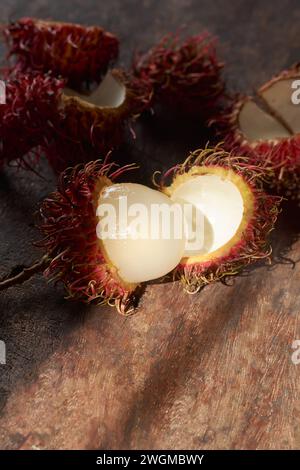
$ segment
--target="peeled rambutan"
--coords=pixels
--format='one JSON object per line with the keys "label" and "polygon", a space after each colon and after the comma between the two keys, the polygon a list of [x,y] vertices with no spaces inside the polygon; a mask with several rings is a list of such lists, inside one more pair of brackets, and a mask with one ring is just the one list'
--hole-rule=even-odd
{"label": "peeled rambutan", "polygon": [[23,18],[4,29],[4,33],[9,49],[8,57],[15,56],[17,60],[13,68],[18,71],[25,72],[35,70],[46,73],[50,71],[55,75],[63,77],[71,88],[80,89],[87,82],[99,82],[106,72],[109,66],[118,57],[119,43],[117,37],[97,26],[91,26],[87,27],[77,24],[47,21],[31,18]]}
{"label": "peeled rambutan", "polygon": [[63,90],[60,109],[63,113],[63,117],[52,130],[52,142],[46,149],[46,154],[52,167],[58,172],[77,163],[89,161],[100,155],[104,155],[109,151],[119,146],[123,142],[126,128],[130,130],[133,122],[148,105],[151,95],[151,90],[148,85],[120,70],[111,70],[104,78],[97,89],[90,95],[79,94],[68,88]]}
{"label": "peeled rambutan", "polygon": [[257,92],[257,96],[253,98],[248,96],[238,96],[232,103],[229,109],[213,121],[219,135],[224,142],[224,147],[238,155],[242,154],[248,156],[252,163],[263,167],[269,184],[278,190],[297,197],[299,193],[300,169],[300,128],[299,124],[300,112],[300,105],[292,102],[292,96],[295,90],[292,86],[295,81],[300,79],[300,68],[297,64],[289,70],[283,72],[261,87]]}
{"label": "peeled rambutan", "polygon": [[207,119],[213,115],[220,103],[224,90],[224,83],[221,77],[222,63],[218,61],[216,54],[215,40],[207,32],[187,38],[182,43],[178,35],[169,34],[165,37],[147,53],[137,58],[133,66],[135,75],[153,87],[153,101],[185,115],[195,116]]}
{"label": "peeled rambutan", "polygon": [[[260,187],[261,170],[249,165],[245,158],[233,156],[218,148],[194,151],[184,163],[165,174],[158,191],[136,183],[116,183],[115,179],[127,170],[134,169],[132,164],[116,170],[113,163],[96,161],[65,170],[60,176],[57,190],[42,202],[40,211],[41,219],[39,227],[44,237],[39,244],[46,251],[41,261],[14,277],[0,282],[0,291],[24,281],[39,271],[44,271],[45,276],[57,282],[62,282],[67,292],[67,298],[115,305],[121,314],[129,313],[134,307],[139,288],[145,282],[170,276],[172,272],[183,281],[188,292],[196,292],[204,285],[237,273],[242,268],[259,259],[268,258],[270,254],[267,237],[275,222],[278,212],[280,198],[265,195]],[[165,186],[166,178],[173,174],[172,185]]]}
{"label": "peeled rambutan", "polygon": [[[184,255],[174,272],[175,278],[180,278],[188,292],[192,293],[196,292],[203,286],[217,280],[236,274],[243,268],[253,262],[270,256],[271,250],[267,241],[268,234],[272,230],[278,214],[280,198],[264,194],[262,187],[262,170],[248,163],[247,159],[229,154],[218,146],[214,149],[197,150],[191,153],[187,160],[182,164],[169,171],[162,179],[160,186],[161,190],[174,202],[192,205],[196,212],[191,215],[191,222],[192,230],[188,236]],[[172,183],[166,187],[166,179],[172,175]],[[199,239],[201,243],[195,244],[192,238],[202,235]],[[195,217],[198,213],[200,222],[195,223]]]}
{"label": "peeled rambutan", "polygon": [[[120,313],[129,312],[135,299],[135,292],[141,283],[164,275],[176,267],[184,252],[185,237],[164,239],[158,230],[158,237],[153,239],[148,225],[151,204],[173,206],[172,201],[162,193],[139,184],[129,183],[114,183],[114,179],[132,166],[115,170],[112,164],[97,161],[68,169],[60,176],[57,190],[42,203],[40,229],[45,238],[40,244],[46,251],[50,263],[45,272],[46,276],[63,283],[68,294],[68,298],[82,300],[87,302],[96,301],[116,306]],[[117,217],[125,215],[119,205],[124,199],[129,208],[142,204],[147,213],[143,227],[139,227],[133,232],[131,215],[123,228],[118,217],[109,237],[99,236],[105,229],[105,208],[114,209]],[[147,225],[146,236],[143,230]]]}
{"label": "peeled rambutan", "polygon": [[16,161],[21,164],[30,166],[32,158],[36,158],[39,153],[38,148],[46,146],[47,140],[47,136],[53,124],[52,123],[53,118],[60,119],[59,101],[64,82],[50,75],[45,75],[37,73],[20,74],[11,77],[5,81],[5,103],[0,105],[0,167],[4,162]]}

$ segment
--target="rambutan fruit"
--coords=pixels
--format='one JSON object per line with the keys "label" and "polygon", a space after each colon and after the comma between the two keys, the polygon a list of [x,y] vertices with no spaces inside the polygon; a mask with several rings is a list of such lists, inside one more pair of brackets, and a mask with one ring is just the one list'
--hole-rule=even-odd
{"label": "rambutan fruit", "polygon": [[[191,293],[197,292],[201,287],[214,281],[236,274],[244,267],[257,260],[268,258],[271,252],[267,239],[269,233],[273,228],[279,209],[280,198],[263,193],[261,180],[262,172],[260,168],[250,165],[244,157],[233,156],[218,146],[214,149],[197,150],[191,153],[184,163],[170,170],[162,179],[160,185],[161,190],[174,202],[193,205],[196,212],[192,215],[190,225],[192,229],[189,233],[184,255],[174,272],[175,278],[179,277],[183,283],[187,291]],[[172,174],[172,181],[170,185],[166,186],[166,181]],[[195,226],[195,213],[201,216],[198,221]],[[201,235],[196,245],[193,241],[195,237]]]}
{"label": "rambutan fruit", "polygon": [[182,43],[178,35],[169,34],[165,37],[147,53],[137,58],[133,65],[135,75],[153,87],[153,101],[177,112],[186,115],[201,117],[205,120],[214,115],[219,105],[224,92],[224,83],[220,74],[224,63],[219,62],[216,55],[215,39],[205,32],[205,33],[189,37]]}
{"label": "rambutan fruit", "polygon": [[6,82],[6,104],[0,106],[0,163],[16,160],[24,165],[31,166],[32,159],[44,153],[53,169],[58,173],[69,166],[73,166],[81,162],[86,162],[99,157],[122,143],[126,128],[131,129],[131,125],[147,104],[150,98],[151,90],[144,84],[120,70],[112,70],[105,77],[97,89],[91,95],[81,95],[73,90],[66,87],[63,80],[54,78],[51,74],[44,74],[33,72],[25,74],[19,73],[10,76]]}
{"label": "rambutan fruit", "polygon": [[47,21],[31,18],[24,18],[4,28],[4,33],[9,49],[8,57],[15,56],[17,60],[13,70],[24,72],[35,70],[45,73],[51,71],[54,75],[63,77],[67,82],[69,86],[75,89],[81,89],[86,82],[99,82],[106,72],[111,63],[117,58],[119,49],[119,41],[116,36],[96,26],[87,27],[77,24]]}
{"label": "rambutan fruit", "polygon": [[246,96],[238,96],[232,103],[231,108],[212,121],[216,126],[218,134],[224,142],[224,147],[238,155],[247,155],[252,163],[263,167],[268,183],[276,189],[284,192],[289,196],[299,196],[300,168],[300,127],[299,123],[300,113],[300,105],[292,102],[292,96],[295,91],[293,84],[296,80],[300,80],[300,68],[297,64],[289,70],[283,72],[261,87],[254,98]]}
{"label": "rambutan fruit", "polygon": [[[58,189],[41,204],[41,220],[40,229],[45,238],[40,244],[46,251],[50,263],[44,275],[63,283],[68,294],[68,298],[82,300],[87,302],[96,301],[115,305],[121,313],[130,311],[136,290],[142,282],[157,278],[166,274],[176,266],[183,255],[185,247],[184,234],[181,238],[171,237],[165,240],[158,226],[158,236],[153,239],[149,223],[151,215],[150,204],[173,207],[172,201],[162,193],[139,184],[129,183],[114,183],[115,178],[133,166],[125,167],[115,170],[112,164],[96,162],[67,169],[59,178]],[[146,210],[146,215],[141,226],[132,226],[136,213],[124,213],[120,202],[125,200],[128,208],[137,209],[136,204]],[[116,218],[108,237],[103,236],[107,222],[105,212],[109,209],[115,211]],[[129,217],[124,226],[119,221],[122,214]]]}
{"label": "rambutan fruit", "polygon": [[89,95],[77,93],[67,87],[62,92],[60,109],[63,113],[62,119],[53,127],[51,143],[46,149],[46,154],[51,165],[57,173],[69,166],[73,166],[77,163],[89,161],[100,155],[104,155],[111,150],[118,147],[123,141],[126,129],[131,130],[132,124],[143,110],[147,107],[151,96],[151,90],[148,85],[132,76],[121,70],[111,70],[104,78],[97,89]]}
{"label": "rambutan fruit", "polygon": [[19,73],[5,81],[5,103],[0,105],[0,166],[7,162],[15,161],[26,166],[31,166],[31,159],[36,159],[39,154],[38,148],[46,145],[47,141],[47,136],[53,124],[52,119],[58,120],[60,115],[59,102],[62,88],[64,87],[64,82],[50,75],[45,75],[37,73],[23,74]]}

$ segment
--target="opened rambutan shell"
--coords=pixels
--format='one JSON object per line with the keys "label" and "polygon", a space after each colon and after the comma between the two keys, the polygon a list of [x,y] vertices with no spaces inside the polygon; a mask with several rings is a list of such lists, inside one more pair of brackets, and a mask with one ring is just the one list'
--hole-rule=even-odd
{"label": "opened rambutan shell", "polygon": [[148,85],[120,70],[111,70],[106,76],[94,94],[89,96],[79,95],[70,90],[64,90],[61,99],[60,111],[64,114],[62,119],[56,122],[56,126],[52,130],[52,142],[46,149],[48,160],[55,171],[59,172],[71,165],[82,162],[86,162],[105,154],[109,151],[118,147],[123,141],[126,128],[130,130],[133,122],[148,105],[151,95],[151,90]]}
{"label": "opened rambutan shell", "polygon": [[247,155],[251,162],[262,167],[266,178],[266,182],[278,191],[283,191],[287,196],[299,197],[300,167],[300,106],[292,103],[293,82],[300,79],[300,69],[297,65],[288,70],[283,72],[261,87],[257,92],[257,97],[241,96],[236,97],[228,110],[212,121],[216,128],[218,134],[224,143],[224,148],[238,155]]}
{"label": "opened rambutan shell", "polygon": [[106,257],[102,242],[98,237],[96,232],[98,221],[96,214],[99,195],[104,188],[113,184],[113,180],[130,166],[115,170],[112,164],[96,161],[68,169],[61,174],[58,183],[58,189],[43,202],[40,209],[41,221],[39,227],[45,238],[38,244],[45,249],[51,261],[49,266],[45,272],[45,276],[58,282],[62,282],[67,292],[67,298],[89,302],[105,303],[116,306],[121,313],[129,312],[134,296],[134,292],[138,285],[127,283],[119,277],[117,271]]}
{"label": "opened rambutan shell", "polygon": [[178,35],[167,35],[147,53],[137,58],[133,66],[136,76],[153,86],[153,101],[185,115],[197,116],[206,119],[214,115],[224,93],[224,83],[221,77],[222,63],[218,61],[216,54],[215,40],[207,32],[187,38],[184,42],[181,42]]}
{"label": "opened rambutan shell", "polygon": [[[241,269],[258,260],[269,258],[271,250],[267,240],[269,232],[273,229],[279,210],[280,198],[264,194],[262,187],[262,170],[248,163],[244,157],[233,156],[218,146],[214,149],[197,150],[191,153],[187,160],[167,173],[161,182],[161,190],[174,201],[178,200],[187,203],[191,203],[199,208],[207,221],[204,226],[204,250],[198,253],[188,254],[187,252],[174,272],[175,278],[180,278],[188,292],[192,293],[196,292],[205,285],[238,273]],[[170,187],[165,185],[166,179],[173,175]]]}
{"label": "opened rambutan shell", "polygon": [[30,165],[32,158],[36,158],[39,154],[38,148],[43,147],[47,144],[48,140],[47,136],[51,130],[53,118],[56,120],[60,120],[59,102],[64,82],[49,75],[45,75],[37,73],[20,74],[9,78],[5,83],[6,97],[5,104],[0,105],[0,167],[4,162],[16,161],[26,166]]}
{"label": "opened rambutan shell", "polygon": [[119,43],[117,37],[96,26],[87,27],[76,24],[55,22],[29,18],[23,18],[4,29],[4,33],[9,49],[8,57],[15,56],[17,60],[13,70],[25,72],[35,70],[46,73],[50,71],[55,75],[60,76],[67,80],[68,85],[79,90],[84,82],[99,82],[112,62],[118,57]]}

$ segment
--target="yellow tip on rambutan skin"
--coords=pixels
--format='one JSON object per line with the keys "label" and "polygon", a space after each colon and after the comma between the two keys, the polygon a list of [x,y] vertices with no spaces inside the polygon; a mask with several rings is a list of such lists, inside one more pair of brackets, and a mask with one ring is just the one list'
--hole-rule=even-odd
{"label": "yellow tip on rambutan skin", "polygon": [[57,190],[44,200],[40,208],[41,221],[38,227],[45,238],[38,245],[43,247],[51,260],[49,267],[44,272],[46,277],[57,282],[62,282],[66,290],[68,299],[78,300],[89,303],[93,301],[99,304],[115,305],[120,313],[127,314],[131,312],[136,299],[135,297],[138,284],[129,284],[120,279],[115,269],[105,258],[101,242],[97,236],[96,229],[98,222],[96,211],[99,191],[113,182],[122,172],[132,169],[135,166],[131,165],[116,170],[114,164],[99,161],[95,161],[88,164],[66,169],[60,176]]}
{"label": "yellow tip on rambutan skin", "polygon": [[241,96],[236,96],[227,110],[214,119],[211,123],[215,128],[219,137],[224,141],[224,148],[238,155],[243,154],[248,156],[250,162],[263,168],[267,185],[276,191],[292,198],[300,198],[299,184],[300,180],[300,132],[299,124],[300,120],[299,105],[292,104],[292,95],[294,91],[292,85],[295,80],[300,80],[300,68],[298,63],[290,69],[282,72],[261,87],[257,92],[257,97]]}
{"label": "yellow tip on rambutan skin", "polygon": [[133,69],[136,76],[153,87],[153,104],[160,104],[166,107],[186,116],[201,118],[205,121],[213,116],[219,107],[224,94],[224,82],[220,74],[224,64],[217,59],[216,50],[216,40],[207,32],[180,40],[179,34],[168,34],[155,46],[146,53],[136,58],[133,65]]}
{"label": "yellow tip on rambutan skin", "polygon": [[117,58],[119,50],[119,41],[117,37],[97,26],[84,26],[77,24],[43,20],[32,18],[21,18],[20,20],[7,26],[3,33],[9,48],[8,57],[16,57],[16,62],[13,69],[21,72],[36,71],[46,73],[50,71],[55,75],[63,77],[73,89],[79,89],[88,82],[99,82],[113,61]]}
{"label": "yellow tip on rambutan skin", "polygon": [[[220,145],[213,149],[208,148],[192,152],[184,163],[172,169],[164,175],[160,182],[160,188],[172,199],[177,189],[185,183],[199,177],[199,182],[201,186],[201,176],[213,175],[219,177],[222,182],[226,181],[234,184],[242,196],[243,204],[243,215],[235,234],[221,246],[211,252],[209,250],[205,253],[184,257],[174,272],[174,278],[180,278],[188,293],[194,293],[198,291],[204,286],[212,282],[237,274],[242,269],[254,262],[263,259],[270,259],[271,249],[268,243],[268,236],[275,224],[279,210],[281,198],[267,195],[262,191],[262,181],[265,172],[261,168],[249,163],[246,157],[236,156],[224,151]],[[170,186],[166,186],[166,180],[172,178]]]}

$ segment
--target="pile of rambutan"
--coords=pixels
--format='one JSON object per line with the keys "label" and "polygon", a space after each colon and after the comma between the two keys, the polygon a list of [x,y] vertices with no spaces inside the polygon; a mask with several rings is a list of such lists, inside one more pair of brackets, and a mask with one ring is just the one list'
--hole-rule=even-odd
{"label": "pile of rambutan", "polygon": [[[110,68],[118,54],[119,40],[101,28],[23,18],[3,30],[9,49],[8,57],[15,57],[15,63],[6,70],[6,103],[0,106],[0,163],[17,161],[29,168],[43,152],[59,176],[57,189],[41,203],[39,228],[43,236],[39,245],[44,251],[42,260],[15,276],[0,282],[0,291],[23,281],[41,270],[47,278],[63,284],[69,299],[113,305],[123,314],[132,313],[144,282],[166,279],[181,280],[187,292],[194,293],[209,283],[232,276],[256,260],[270,260],[271,250],[268,239],[279,213],[280,197],[266,194],[263,187],[265,182],[289,194],[299,193],[300,164],[299,109],[291,101],[291,92],[295,80],[300,80],[300,69],[298,65],[280,74],[258,90],[256,98],[239,96],[231,99],[228,109],[222,109],[228,99],[221,74],[223,65],[217,58],[215,39],[206,33],[190,37],[182,42],[177,34],[165,37],[147,53],[136,58],[131,72]],[[215,147],[196,150],[182,163],[164,174],[154,188],[130,182],[117,182],[118,177],[134,169],[136,165],[126,165],[120,168],[106,158],[102,161],[97,157],[110,154],[124,140],[124,133],[142,112],[156,106],[195,119],[201,125],[209,121],[215,125],[223,143]],[[108,238],[102,237],[105,220],[103,209],[109,205],[120,216],[123,199],[130,205],[142,206],[149,210],[143,227],[136,225],[133,232],[129,216],[124,226],[117,223]],[[183,210],[187,204],[192,210],[180,218],[180,234],[176,233],[174,220],[169,220],[172,229],[169,238],[164,236],[163,223],[156,221],[156,238],[151,231],[151,207]],[[201,244],[192,243],[200,235]]]}
{"label": "pile of rambutan", "polygon": [[[115,36],[98,27],[85,27],[75,24],[42,21],[28,18],[24,18],[4,29],[4,36],[9,47],[8,57],[16,58],[14,65],[7,68],[6,77],[8,81],[13,80],[16,84],[20,81],[19,95],[24,92],[23,85],[27,81],[26,98],[20,102],[18,109],[14,108],[14,103],[9,100],[6,107],[2,110],[3,120],[7,120],[6,114],[13,114],[20,128],[23,124],[23,115],[31,112],[29,105],[35,105],[40,114],[36,123],[32,121],[33,127],[43,121],[52,124],[39,129],[44,145],[43,150],[53,168],[58,172],[71,165],[96,158],[119,146],[123,142],[125,129],[131,128],[132,123],[149,104],[152,91],[150,86],[123,70],[107,70],[118,55],[119,41]],[[51,106],[51,113],[44,114],[35,91],[35,85],[30,83],[30,77],[35,77],[38,73],[44,89],[48,86],[49,99],[56,106]],[[33,150],[37,153],[35,142],[29,136],[27,141],[12,158],[22,159],[28,151]],[[52,92],[49,76],[63,84],[58,94]],[[9,141],[10,136],[4,133],[0,137]],[[30,133],[30,129],[25,125],[24,131]]]}

